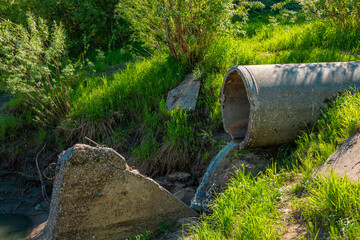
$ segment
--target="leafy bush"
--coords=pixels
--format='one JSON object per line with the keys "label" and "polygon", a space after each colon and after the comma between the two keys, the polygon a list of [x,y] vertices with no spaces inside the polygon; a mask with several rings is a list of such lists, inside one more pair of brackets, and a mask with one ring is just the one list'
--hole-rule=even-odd
{"label": "leafy bush", "polygon": [[360,2],[357,0],[303,0],[302,4],[305,10],[320,18],[325,20],[334,26],[336,26],[344,29],[351,28],[355,28],[359,29],[360,19]]}
{"label": "leafy bush", "polygon": [[231,0],[195,0],[191,1],[185,0],[152,0],[140,1],[124,0],[119,3],[118,8],[119,13],[127,19],[136,33],[139,40],[149,47],[162,48],[165,42],[172,55],[176,59],[184,57],[192,64],[202,60],[207,48],[213,41],[215,36],[223,33],[230,29],[230,18],[236,13],[242,16],[247,14],[245,7],[241,4],[237,5],[236,12]]}
{"label": "leafy bush", "polygon": [[63,26],[54,24],[52,33],[43,19],[28,15],[28,29],[21,25],[17,25],[8,20],[0,21],[0,73],[6,84],[10,92],[20,98],[25,105],[27,105],[34,110],[39,121],[47,125],[51,125],[59,121],[60,117],[65,115],[70,108],[69,95],[67,84],[70,79],[73,75],[74,69],[69,65],[63,68],[61,67],[65,51],[65,38]]}
{"label": "leafy bush", "polygon": [[126,20],[115,14],[115,8],[119,0],[84,0],[80,1],[68,0],[57,1],[49,0],[2,0],[0,4],[0,16],[18,24],[26,24],[26,13],[31,12],[36,16],[40,17],[50,22],[62,22],[65,30],[69,39],[69,48],[72,56],[77,57],[81,52],[88,51],[91,53],[96,49],[101,49],[105,50],[118,48],[128,44],[130,35],[129,26]]}
{"label": "leafy bush", "polygon": [[19,24],[25,24],[26,22],[26,14],[28,10],[29,0],[1,0],[0,5],[0,18],[6,19]]}

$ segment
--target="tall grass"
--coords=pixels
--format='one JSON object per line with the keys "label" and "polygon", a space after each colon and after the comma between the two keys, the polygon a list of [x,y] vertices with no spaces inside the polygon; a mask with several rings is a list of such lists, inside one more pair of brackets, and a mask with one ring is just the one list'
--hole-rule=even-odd
{"label": "tall grass", "polygon": [[255,177],[243,170],[238,170],[225,192],[221,193],[211,205],[212,214],[207,216],[203,215],[199,226],[194,228],[192,235],[193,239],[272,239],[280,238],[281,230],[281,225],[280,216],[277,210],[277,203],[282,194],[279,188],[283,182],[284,178],[276,174],[274,168],[269,168],[266,174],[260,174]]}
{"label": "tall grass", "polygon": [[[72,97],[73,107],[68,119],[58,128],[68,136],[68,142],[74,142],[80,140],[85,136],[103,142],[110,142],[114,139],[122,138],[122,147],[133,152],[133,158],[144,160],[154,159],[160,151],[165,156],[170,148],[175,157],[188,152],[187,147],[193,138],[194,127],[186,125],[188,113],[178,110],[168,113],[165,106],[165,98],[167,93],[180,82],[189,69],[180,62],[163,54],[157,54],[150,59],[140,60],[127,64],[126,69],[120,71],[111,78],[105,76],[99,77],[89,77],[82,80],[70,93]],[[132,136],[130,142],[128,136]],[[120,133],[117,129],[121,129]]]}
{"label": "tall grass", "polygon": [[330,173],[325,176],[321,176],[315,180],[315,186],[310,191],[307,197],[303,200],[298,202],[295,208],[303,217],[310,237],[315,239],[320,237],[325,238],[329,237],[332,239],[358,239],[360,232],[360,202],[357,200],[360,193],[360,185],[352,183],[347,177],[342,177],[333,173]]}
{"label": "tall grass", "polygon": [[321,164],[358,129],[360,125],[360,109],[359,105],[360,97],[360,93],[356,90],[354,93],[348,92],[338,96],[331,105],[325,109],[321,118],[319,119],[315,128],[311,133],[302,135],[296,142],[297,144],[297,149],[295,153],[300,165],[299,168],[306,178],[310,178],[314,169],[318,167]]}

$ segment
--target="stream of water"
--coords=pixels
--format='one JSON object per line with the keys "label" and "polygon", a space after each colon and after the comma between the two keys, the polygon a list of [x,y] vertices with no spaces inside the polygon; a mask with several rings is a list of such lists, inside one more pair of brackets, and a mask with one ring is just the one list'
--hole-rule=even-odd
{"label": "stream of water", "polygon": [[212,194],[212,187],[213,187],[215,183],[210,182],[209,180],[213,175],[216,169],[216,168],[227,155],[229,151],[239,144],[238,143],[234,141],[232,141],[229,143],[218,153],[210,164],[206,171],[193,199],[192,199],[190,207],[193,209],[200,210],[205,210],[209,208],[207,206],[211,200]]}
{"label": "stream of water", "polygon": [[27,217],[23,215],[7,214],[0,214],[0,239],[3,240],[21,240],[26,239],[27,236],[31,230],[33,226],[32,221]]}

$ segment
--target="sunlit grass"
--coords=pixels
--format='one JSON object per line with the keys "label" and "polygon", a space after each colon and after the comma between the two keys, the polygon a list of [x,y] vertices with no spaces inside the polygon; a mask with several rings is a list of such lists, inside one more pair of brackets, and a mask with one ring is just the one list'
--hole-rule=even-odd
{"label": "sunlit grass", "polygon": [[302,134],[296,142],[296,148],[280,148],[277,161],[278,167],[269,168],[265,174],[254,177],[241,171],[237,173],[226,191],[218,196],[217,200],[209,207],[214,213],[203,217],[200,227],[195,229],[193,235],[194,239],[281,239],[284,222],[280,221],[281,214],[279,200],[283,193],[280,189],[285,188],[287,172],[298,176],[294,181],[291,190],[287,192],[287,199],[292,199],[291,204],[295,219],[306,229],[307,233],[304,237],[312,239],[322,238],[341,239],[355,239],[360,235],[359,193],[360,185],[356,183],[351,183],[347,177],[340,177],[332,173],[326,176],[315,176],[314,172],[331,154],[353,134],[360,128],[360,94],[357,90],[353,92],[346,92],[336,98],[325,110],[315,126],[310,132]]}
{"label": "sunlit grass", "polygon": [[243,170],[238,170],[225,192],[221,193],[211,205],[212,214],[202,217],[200,225],[194,228],[192,235],[193,239],[276,239],[280,237],[282,228],[282,223],[277,208],[277,203],[282,195],[280,187],[284,180],[284,176],[275,172],[275,168],[269,168],[265,174],[260,174],[255,177]]}

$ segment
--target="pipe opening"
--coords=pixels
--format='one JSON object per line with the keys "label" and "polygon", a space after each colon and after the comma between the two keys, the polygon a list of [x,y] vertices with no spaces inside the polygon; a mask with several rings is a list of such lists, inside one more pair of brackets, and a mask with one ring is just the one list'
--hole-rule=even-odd
{"label": "pipe opening", "polygon": [[248,100],[246,89],[242,78],[236,70],[227,75],[224,81],[223,90],[223,99],[222,106],[223,122],[225,131],[231,135],[233,139],[243,139],[247,133],[249,120],[250,108],[250,104]]}

